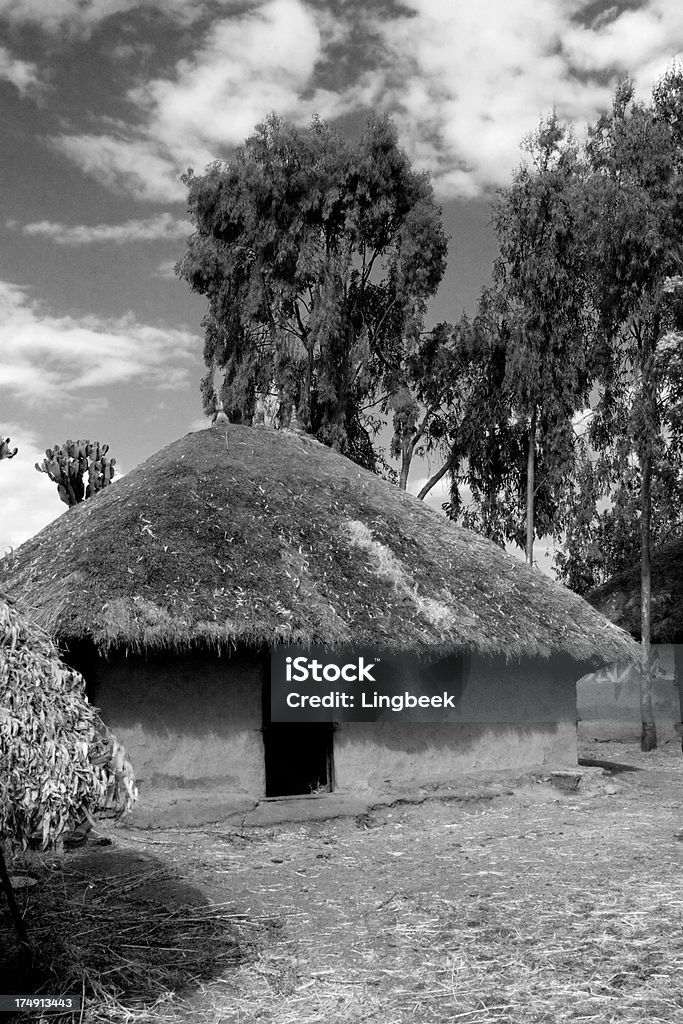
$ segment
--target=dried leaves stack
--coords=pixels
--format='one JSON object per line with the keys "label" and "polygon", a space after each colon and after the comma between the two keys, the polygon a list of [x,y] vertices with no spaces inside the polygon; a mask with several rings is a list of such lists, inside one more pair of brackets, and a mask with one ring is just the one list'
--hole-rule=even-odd
{"label": "dried leaves stack", "polygon": [[25,847],[36,840],[45,848],[54,845],[75,826],[98,811],[108,811],[117,815],[130,809],[136,797],[134,774],[124,750],[86,699],[84,679],[62,662],[50,638],[0,596],[0,839],[12,839]]}

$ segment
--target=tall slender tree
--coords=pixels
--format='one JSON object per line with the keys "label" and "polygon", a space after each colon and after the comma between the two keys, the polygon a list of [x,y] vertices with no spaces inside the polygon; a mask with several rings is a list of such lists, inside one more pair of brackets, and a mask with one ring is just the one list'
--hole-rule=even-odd
{"label": "tall slender tree", "polygon": [[[577,146],[568,130],[553,113],[526,143],[529,161],[518,169],[509,188],[501,190],[493,211],[493,223],[499,240],[499,255],[495,262],[493,286],[483,292],[474,326],[474,342],[480,358],[464,442],[467,470],[464,478],[474,498],[472,509],[464,512],[464,520],[501,542],[514,541],[525,549],[527,561],[532,566],[535,535],[562,531],[562,495],[576,451],[571,418],[587,403],[590,386],[590,364],[586,343],[586,259],[580,241],[579,192],[582,175]],[[458,495],[459,482],[453,476],[454,488],[449,514],[463,514]]]}
{"label": "tall slender tree", "polygon": [[525,144],[531,161],[517,172],[510,187],[501,192],[492,217],[501,248],[493,271],[506,324],[506,361],[505,384],[509,394],[512,412],[526,435],[526,460],[524,493],[525,523],[524,547],[528,564],[533,565],[533,547],[537,528],[535,506],[541,488],[550,504],[563,487],[573,455],[572,416],[587,403],[590,384],[590,372],[586,338],[586,259],[581,243],[577,201],[582,177],[577,146],[571,134],[554,113]]}
{"label": "tall slender tree", "polygon": [[595,339],[600,395],[591,429],[591,442],[595,449],[611,459],[617,473],[633,455],[639,484],[641,587],[641,632],[643,651],[641,698],[641,749],[650,750],[658,745],[651,701],[651,586],[652,496],[654,479],[664,480],[663,469],[671,462],[669,448],[676,435],[667,430],[668,410],[665,381],[672,378],[673,362],[666,340],[680,318],[680,299],[666,284],[683,269],[683,229],[681,123],[683,112],[683,81],[675,69],[660,82],[650,105],[635,101],[633,84],[626,80],[619,83],[611,110],[602,115],[589,129],[586,150],[589,171],[584,190],[585,207],[584,238],[591,260],[592,304],[596,314]]}

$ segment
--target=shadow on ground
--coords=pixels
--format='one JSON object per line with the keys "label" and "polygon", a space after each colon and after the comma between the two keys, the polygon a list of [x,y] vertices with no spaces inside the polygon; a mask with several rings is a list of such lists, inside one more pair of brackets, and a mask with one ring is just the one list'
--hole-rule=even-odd
{"label": "shadow on ground", "polygon": [[[6,904],[0,903],[0,992],[47,992],[51,995],[85,993],[86,1003],[89,997],[116,1003],[123,1008],[147,1007],[171,992],[188,992],[256,954],[274,923],[253,920],[239,908],[228,904],[212,905],[197,886],[191,885],[155,856],[110,847],[93,849],[86,846],[59,859],[39,858],[23,862],[24,877],[34,877],[35,885],[17,888],[16,894],[33,950],[33,965],[22,962]],[[22,862],[12,872],[22,880]]]}
{"label": "shadow on ground", "polygon": [[632,765],[606,760],[580,757],[578,761],[579,766],[592,767],[597,767],[603,769],[611,774],[617,774],[631,772],[641,772],[642,768]]}

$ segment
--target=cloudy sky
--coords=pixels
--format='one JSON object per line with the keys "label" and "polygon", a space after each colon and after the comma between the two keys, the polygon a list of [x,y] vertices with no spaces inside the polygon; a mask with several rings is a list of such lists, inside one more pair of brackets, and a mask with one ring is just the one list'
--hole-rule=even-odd
{"label": "cloudy sky", "polygon": [[[180,174],[229,154],[270,110],[303,125],[316,113],[357,134],[369,112],[391,112],[414,164],[431,172],[451,239],[448,271],[431,316],[452,319],[473,306],[494,254],[487,204],[495,188],[506,183],[521,158],[519,143],[553,107],[580,128],[607,104],[618,76],[631,74],[643,99],[683,46],[683,6],[676,0],[606,3],[563,0],[302,0],[0,0],[0,198],[0,431],[21,448],[15,460],[0,462],[0,552],[21,542],[65,509],[48,479],[32,468],[47,446],[75,436],[108,441],[122,471],[129,470],[160,447],[202,424],[198,385],[202,372],[201,302],[172,274],[189,229]],[[412,488],[427,470],[418,465]]]}

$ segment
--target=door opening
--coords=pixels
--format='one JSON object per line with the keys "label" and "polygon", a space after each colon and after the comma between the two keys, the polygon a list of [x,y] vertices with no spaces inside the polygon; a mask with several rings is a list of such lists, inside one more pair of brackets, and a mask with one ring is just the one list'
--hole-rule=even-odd
{"label": "door opening", "polygon": [[270,681],[268,668],[268,678],[264,678],[262,701],[264,751],[265,759],[266,797],[274,797],[296,795],[309,795],[316,792],[331,792],[333,788],[333,737],[334,725],[330,723],[272,723],[270,716]]}

